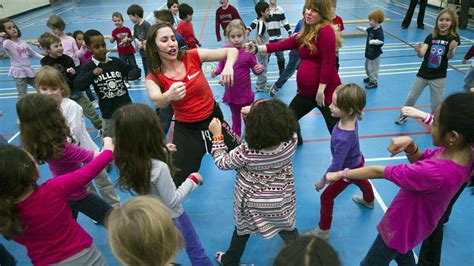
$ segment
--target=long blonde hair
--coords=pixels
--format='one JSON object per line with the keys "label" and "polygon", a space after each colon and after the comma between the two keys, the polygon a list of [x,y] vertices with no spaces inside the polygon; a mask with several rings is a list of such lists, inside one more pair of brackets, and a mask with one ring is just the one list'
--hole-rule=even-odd
{"label": "long blonde hair", "polygon": [[183,240],[181,234],[174,225],[168,213],[166,208],[159,199],[151,196],[138,196],[113,210],[108,217],[107,225],[109,233],[109,244],[114,255],[125,265],[163,266],[170,262],[176,255],[183,246]]}
{"label": "long blonde hair", "polygon": [[[305,5],[305,10],[310,9],[314,10],[318,12],[322,18],[321,20],[313,25],[307,25],[304,21],[303,26],[301,31],[296,38],[298,42],[302,43],[302,45],[308,48],[314,54],[316,51],[316,47],[314,44],[314,40],[318,38],[319,32],[322,27],[332,24],[332,13],[333,0],[306,0]],[[340,46],[342,42],[339,36],[336,35],[336,47]]]}

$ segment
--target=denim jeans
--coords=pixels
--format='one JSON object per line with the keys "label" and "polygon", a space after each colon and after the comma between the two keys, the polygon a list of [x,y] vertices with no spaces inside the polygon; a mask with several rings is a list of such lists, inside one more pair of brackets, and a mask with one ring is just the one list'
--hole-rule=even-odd
{"label": "denim jeans", "polygon": [[287,65],[284,71],[275,83],[275,85],[279,90],[286,82],[294,73],[298,67],[299,66],[300,58],[298,54],[298,49],[294,49],[289,51],[289,60]]}
{"label": "denim jeans", "polygon": [[471,66],[469,70],[465,76],[463,89],[464,89],[465,92],[470,92],[470,88],[473,87],[474,87],[474,67]]}
{"label": "denim jeans", "polygon": [[395,260],[399,266],[416,266],[414,255],[412,250],[409,250],[406,254],[402,254],[395,250],[387,246],[384,241],[378,233],[377,237],[370,248],[367,254],[360,264],[362,266],[388,266],[392,260]]}
{"label": "denim jeans", "polygon": [[193,266],[197,265],[201,266],[202,265],[208,265],[213,266],[209,258],[205,253],[204,249],[201,244],[193,226],[189,218],[185,212],[178,217],[173,219],[173,222],[177,228],[181,233],[185,241],[185,245],[187,254]]}
{"label": "denim jeans", "polygon": [[94,194],[89,193],[88,196],[83,199],[79,200],[69,200],[69,204],[73,213],[73,218],[77,220],[78,213],[80,212],[102,225],[105,225],[105,221],[108,214],[112,209],[110,205],[101,198]]}
{"label": "denim jeans", "polygon": [[8,142],[1,134],[0,136],[0,145],[7,144],[8,144]]}

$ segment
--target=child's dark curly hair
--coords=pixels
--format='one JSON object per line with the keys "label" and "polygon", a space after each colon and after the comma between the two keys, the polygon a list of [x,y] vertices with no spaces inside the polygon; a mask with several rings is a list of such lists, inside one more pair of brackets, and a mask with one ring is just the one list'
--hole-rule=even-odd
{"label": "child's dark curly hair", "polygon": [[278,145],[282,142],[290,140],[297,129],[297,121],[294,113],[282,102],[274,99],[262,102],[251,108],[251,110],[247,116],[246,130],[245,139],[249,147],[249,148],[258,150],[272,147]]}

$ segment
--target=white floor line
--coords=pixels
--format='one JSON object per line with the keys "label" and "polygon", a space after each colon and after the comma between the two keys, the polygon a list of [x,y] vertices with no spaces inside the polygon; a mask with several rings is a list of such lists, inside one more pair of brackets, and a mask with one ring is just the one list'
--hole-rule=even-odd
{"label": "white floor line", "polygon": [[19,131],[7,141],[9,142],[7,143],[11,143],[14,139],[18,137],[20,133],[20,131]]}

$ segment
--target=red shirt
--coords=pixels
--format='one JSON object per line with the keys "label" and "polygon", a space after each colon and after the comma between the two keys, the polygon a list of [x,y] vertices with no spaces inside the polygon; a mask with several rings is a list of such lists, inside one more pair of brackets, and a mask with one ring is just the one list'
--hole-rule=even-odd
{"label": "red shirt", "polygon": [[311,53],[310,49],[304,46],[300,46],[300,43],[296,40],[297,34],[285,40],[278,42],[266,44],[268,53],[287,50],[298,49],[298,53],[301,59],[296,78],[297,84],[297,94],[314,100],[320,83],[327,85],[324,92],[325,96],[325,103],[328,107],[332,102],[332,96],[337,86],[341,84],[340,78],[337,72],[335,63],[336,45],[336,35],[331,25],[325,25],[320,29],[318,37],[314,40],[315,52]]}
{"label": "red shirt", "polygon": [[[134,54],[135,50],[133,46],[131,44],[132,39],[133,41],[131,30],[127,27],[124,26],[120,28],[115,28],[112,32],[112,36],[115,41],[117,42],[118,54],[121,55],[125,55]],[[124,38],[128,38],[130,40],[122,45],[121,43]]]}
{"label": "red shirt", "polygon": [[238,19],[242,20],[239,13],[235,7],[229,4],[227,8],[226,9],[222,8],[222,6],[217,9],[216,12],[215,25],[215,29],[217,41],[221,41],[220,28],[219,26],[221,25],[223,30],[224,30],[224,35],[228,24],[229,24],[231,20]]}
{"label": "red shirt", "polygon": [[159,85],[162,92],[166,92],[174,82],[182,82],[186,84],[186,96],[182,99],[178,101],[174,101],[170,102],[174,110],[176,120],[182,122],[198,122],[204,120],[210,116],[213,110],[214,104],[214,97],[210,87],[201,69],[202,63],[196,49],[186,52],[182,59],[186,69],[186,74],[183,78],[175,80],[167,77],[156,69],[155,72],[158,77],[158,79],[151,73],[148,74],[146,78],[153,81]]}
{"label": "red shirt", "polygon": [[336,15],[336,16],[337,17],[333,18],[332,23],[336,26],[338,31],[341,32],[344,30],[344,25],[343,21],[341,17]]}
{"label": "red shirt", "polygon": [[192,23],[190,22],[181,21],[178,25],[177,30],[178,33],[182,35],[184,39],[187,44],[189,49],[193,49],[198,47],[197,46],[195,34],[194,32]]}

